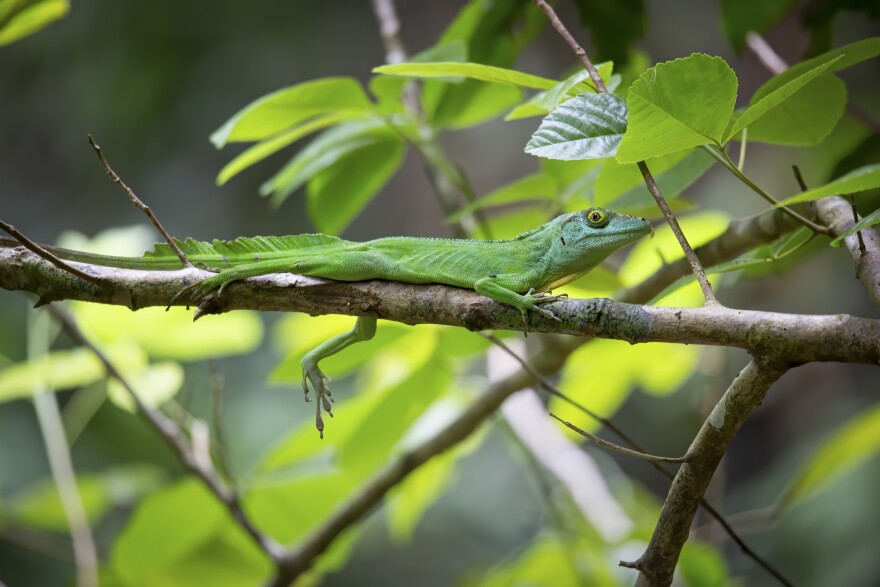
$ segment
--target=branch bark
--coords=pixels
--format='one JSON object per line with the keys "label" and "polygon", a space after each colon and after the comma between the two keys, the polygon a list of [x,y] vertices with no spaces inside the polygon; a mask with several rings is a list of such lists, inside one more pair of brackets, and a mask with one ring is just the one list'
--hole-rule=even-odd
{"label": "branch bark", "polygon": [[689,460],[680,467],[665,501],[646,552],[635,563],[621,563],[625,566],[638,569],[640,573],[636,585],[653,587],[670,585],[680,552],[688,537],[695,512],[721,459],[738,430],[749,415],[763,400],[771,385],[785,373],[788,367],[779,363],[768,363],[759,358],[751,361],[739,374],[710,414],[688,450]]}
{"label": "branch bark", "polygon": [[[641,306],[604,299],[575,299],[552,303],[560,322],[537,315],[530,316],[530,324],[524,324],[518,310],[468,290],[441,285],[415,285],[384,281],[344,282],[287,274],[277,274],[231,283],[220,297],[207,298],[195,316],[241,309],[268,311],[298,311],[313,315],[334,314],[376,317],[411,324],[430,323],[463,327],[473,331],[493,329],[564,334],[623,340],[633,343],[656,342],[729,346],[783,359],[791,365],[814,361],[880,363],[880,320],[841,315],[802,315],[732,309],[719,306],[684,308]],[[164,306],[181,288],[209,272],[193,269],[174,271],[146,271],[115,269],[77,263],[78,268],[100,277],[104,285],[100,288],[56,267],[23,248],[0,249],[0,288],[29,291],[39,296],[39,304],[62,299],[72,299],[131,307]]]}
{"label": "branch bark", "polygon": [[[856,276],[861,282],[875,306],[880,310],[880,235],[872,228],[860,232],[863,242],[859,241],[858,233],[849,236],[844,239],[845,245],[853,259]],[[819,218],[830,227],[835,236],[841,234],[853,226],[854,222],[852,208],[849,202],[840,197],[830,197],[821,199],[816,202],[816,208]]]}

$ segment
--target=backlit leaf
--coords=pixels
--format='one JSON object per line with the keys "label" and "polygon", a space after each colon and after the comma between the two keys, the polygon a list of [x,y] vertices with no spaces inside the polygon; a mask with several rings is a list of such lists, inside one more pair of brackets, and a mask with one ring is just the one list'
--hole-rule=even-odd
{"label": "backlit leaf", "polygon": [[372,109],[372,104],[358,81],[353,78],[340,77],[313,80],[278,90],[256,100],[241,110],[211,135],[211,142],[219,149],[229,142],[262,140],[312,117],[332,112],[345,111],[365,112]]}

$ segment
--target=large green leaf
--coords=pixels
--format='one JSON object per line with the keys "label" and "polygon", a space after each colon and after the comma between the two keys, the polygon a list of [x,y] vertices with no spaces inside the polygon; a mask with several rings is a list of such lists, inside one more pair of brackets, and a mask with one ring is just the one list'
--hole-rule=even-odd
{"label": "large green leaf", "polygon": [[[825,63],[835,61],[828,73],[840,71],[880,55],[880,37],[875,37],[855,42],[832,50],[800,63],[796,64],[772,78],[756,92],[754,101],[783,86],[792,80],[813,69]],[[843,58],[837,60],[838,56]]]}
{"label": "large green leaf", "polygon": [[257,144],[244,151],[223,167],[217,177],[216,182],[218,186],[222,186],[230,179],[240,172],[300,139],[312,133],[362,115],[358,112],[352,111],[343,111],[331,113],[308,120]]}
{"label": "large green leaf", "polygon": [[827,73],[816,78],[767,115],[757,121],[749,127],[748,140],[773,144],[796,146],[806,146],[815,145],[823,141],[837,125],[844,113],[847,97],[846,86],[841,80],[832,74]]}
{"label": "large green leaf", "polygon": [[341,77],[313,80],[282,89],[257,99],[237,113],[211,135],[211,141],[219,149],[229,142],[262,140],[312,117],[332,112],[345,111],[364,112],[372,109],[372,104],[358,81],[352,78]]}
{"label": "large green leaf", "polygon": [[880,208],[879,208],[861,219],[850,228],[829,243],[833,246],[840,246],[841,243],[845,238],[862,230],[866,230],[875,225],[880,224]]}
{"label": "large green leaf", "polygon": [[436,94],[441,98],[431,101],[426,98],[431,94],[423,94],[426,114],[430,123],[437,128],[459,129],[470,127],[494,118],[522,100],[523,94],[521,88],[496,84],[489,84],[473,80],[467,80],[460,84],[445,84],[446,91]]}
{"label": "large green leaf", "polygon": [[617,151],[617,161],[623,163],[632,163],[696,146],[721,142],[735,103],[737,87],[737,77],[723,59],[702,54],[694,54],[688,57],[659,64],[645,72],[633,83],[628,92],[629,122],[626,134]]}
{"label": "large green leaf", "polygon": [[68,14],[70,9],[69,0],[7,0],[0,3],[0,46],[9,44],[38,31]]}
{"label": "large green leaf", "polygon": [[[820,75],[830,69],[836,61],[842,59],[841,55],[833,60],[805,72],[772,92],[763,95],[757,100],[753,99],[751,105],[738,117],[733,125],[725,135],[724,143],[735,137],[744,129],[752,125],[766,115],[776,113],[776,107],[785,106],[786,101]],[[778,115],[782,118],[790,116],[791,112],[787,109]],[[749,136],[750,139],[755,140],[753,136]]]}
{"label": "large green leaf", "polygon": [[811,189],[791,197],[777,204],[777,207],[789,205],[800,202],[811,201],[830,196],[856,193],[880,187],[880,163],[859,168],[825,185]]}
{"label": "large green leaf", "polygon": [[373,73],[419,78],[446,78],[450,81],[459,81],[463,78],[518,87],[547,90],[553,88],[557,82],[549,79],[505,68],[475,63],[450,62],[416,63],[411,62],[380,66],[373,69]]}
{"label": "large green leaf", "polygon": [[289,163],[260,187],[261,195],[272,195],[272,203],[277,205],[284,201],[292,192],[303,185],[319,172],[335,164],[340,158],[365,146],[377,143],[381,138],[398,135],[383,121],[371,119],[362,121],[354,121],[342,124],[332,129],[325,131],[295,155]]}
{"label": "large green leaf", "polygon": [[880,452],[880,404],[876,404],[871,408],[857,415],[837,429],[820,447],[805,465],[781,498],[781,506],[788,508],[811,497],[859,465]]}
{"label": "large green leaf", "polygon": [[342,156],[330,166],[315,174],[307,184],[307,209],[311,219],[318,230],[330,234],[338,234],[348,225],[394,174],[403,162],[405,151],[405,144],[397,134],[389,134],[379,137],[372,143],[350,152]]}
{"label": "large green leaf", "polygon": [[600,159],[614,156],[626,130],[627,122],[626,102],[617,95],[607,94],[582,94],[560,105],[546,117],[526,145],[525,152],[544,158],[567,160]]}

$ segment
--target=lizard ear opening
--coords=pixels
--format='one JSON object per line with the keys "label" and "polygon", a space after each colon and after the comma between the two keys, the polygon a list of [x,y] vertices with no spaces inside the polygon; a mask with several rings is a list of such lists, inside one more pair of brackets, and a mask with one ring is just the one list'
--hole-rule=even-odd
{"label": "lizard ear opening", "polygon": [[561,236],[560,239],[562,243],[563,247],[567,246],[566,243],[564,236]]}

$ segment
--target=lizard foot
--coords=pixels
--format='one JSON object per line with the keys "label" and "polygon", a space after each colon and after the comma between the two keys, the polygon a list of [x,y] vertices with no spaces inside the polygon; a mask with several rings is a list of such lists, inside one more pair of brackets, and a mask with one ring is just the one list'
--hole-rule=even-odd
{"label": "lizard foot", "polygon": [[188,308],[191,304],[196,306],[207,297],[216,289],[219,296],[227,283],[223,280],[218,279],[218,276],[208,278],[184,288],[171,298],[166,310],[173,305],[179,300],[185,301]]}
{"label": "lizard foot", "polygon": [[547,318],[560,322],[562,321],[551,311],[547,309],[539,308],[537,304],[541,304],[555,301],[569,297],[564,293],[556,295],[551,295],[546,292],[540,292],[536,293],[533,287],[524,296],[527,301],[527,308],[520,308],[523,316],[524,323],[528,324],[527,315],[527,310],[532,310],[541,314]]}
{"label": "lizard foot", "polygon": [[331,379],[321,371],[316,362],[309,361],[305,357],[302,362],[302,369],[303,373],[302,384],[304,391],[304,398],[306,402],[311,401],[309,397],[310,387],[315,391],[316,403],[315,407],[316,411],[316,426],[320,436],[323,440],[323,434],[324,424],[322,416],[322,409],[331,417],[333,417],[331,404],[334,402],[329,387]]}

